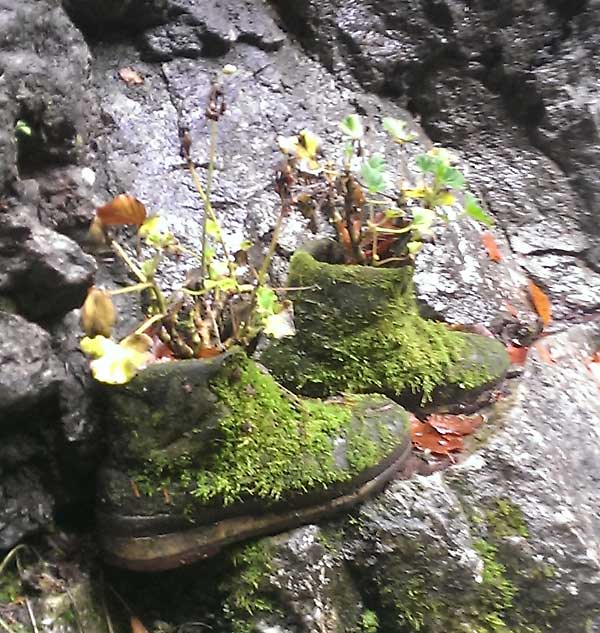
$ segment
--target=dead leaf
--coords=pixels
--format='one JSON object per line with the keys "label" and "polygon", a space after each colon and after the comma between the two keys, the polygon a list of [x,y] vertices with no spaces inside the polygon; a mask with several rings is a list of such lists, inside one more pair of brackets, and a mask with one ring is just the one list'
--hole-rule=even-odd
{"label": "dead leaf", "polygon": [[528,347],[522,347],[510,345],[507,345],[506,349],[512,364],[521,365],[525,363],[526,359],[529,349]]}
{"label": "dead leaf", "polygon": [[552,307],[548,297],[541,288],[531,281],[528,281],[528,289],[531,300],[536,311],[542,321],[545,328],[552,322]]}
{"label": "dead leaf", "polygon": [[554,364],[555,362],[551,355],[550,351],[542,343],[538,342],[534,344],[534,347],[537,351],[540,357],[545,363],[550,364]]}
{"label": "dead leaf", "polygon": [[469,435],[485,421],[484,415],[465,415],[443,414],[431,414],[424,422],[443,435],[449,434],[463,436]]}
{"label": "dead leaf", "polygon": [[492,234],[488,230],[481,235],[482,242],[487,252],[489,259],[494,262],[500,262],[502,259],[502,255],[500,250],[495,239]]}
{"label": "dead leaf", "polygon": [[147,629],[143,624],[137,617],[132,615],[130,618],[131,629],[132,633],[148,633]]}
{"label": "dead leaf", "polygon": [[146,218],[146,210],[144,205],[133,196],[126,194],[120,194],[114,198],[108,203],[96,209],[96,215],[104,225],[136,225],[141,226],[144,222]]}
{"label": "dead leaf", "polygon": [[92,286],[89,290],[85,301],[81,309],[80,316],[80,326],[87,336],[92,337],[99,335],[109,338],[111,335],[112,328],[116,320],[116,311],[109,293],[99,288]]}
{"label": "dead leaf", "polygon": [[202,346],[197,354],[197,358],[212,358],[217,356],[223,353],[223,350],[217,347],[208,347]]}
{"label": "dead leaf", "polygon": [[411,424],[411,432],[413,445],[419,450],[424,451],[428,451],[433,454],[440,455],[447,455],[452,452],[463,450],[464,446],[462,437],[455,435],[444,435],[440,433],[426,422],[422,422],[412,415]]}
{"label": "dead leaf", "polygon": [[118,71],[119,77],[128,85],[142,85],[144,82],[144,78],[137,71],[130,67],[124,67]]}

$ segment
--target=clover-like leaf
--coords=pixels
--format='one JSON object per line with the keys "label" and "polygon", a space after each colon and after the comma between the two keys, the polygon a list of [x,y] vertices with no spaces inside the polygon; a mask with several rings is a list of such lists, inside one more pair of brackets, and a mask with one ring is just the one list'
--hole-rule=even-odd
{"label": "clover-like leaf", "polygon": [[413,210],[413,218],[412,227],[421,236],[431,235],[431,228],[436,218],[436,212],[427,208],[419,207]]}
{"label": "clover-like leaf", "polygon": [[162,216],[156,215],[145,220],[140,227],[139,232],[140,237],[145,240],[148,245],[158,248],[163,248],[172,243],[175,239],[173,235],[169,230],[166,220]]}
{"label": "clover-like leaf", "polygon": [[25,120],[19,119],[15,126],[15,133],[25,136],[32,136],[33,132],[31,127]]}
{"label": "clover-like leaf", "polygon": [[89,364],[93,377],[100,382],[111,384],[124,384],[128,382],[142,369],[151,362],[153,358],[150,351],[153,343],[151,338],[145,334],[132,334],[118,343],[101,335],[93,337],[84,337],[80,343],[82,351],[95,359]]}
{"label": "clover-like leaf", "polygon": [[407,130],[407,125],[405,121],[389,117],[383,118],[383,128],[392,138],[396,143],[403,144],[415,140],[417,135]]}
{"label": "clover-like leaf", "polygon": [[468,216],[488,226],[492,226],[494,224],[494,220],[486,213],[478,203],[475,197],[471,194],[467,192],[465,195],[464,210]]}
{"label": "clover-like leaf", "polygon": [[387,188],[388,184],[386,173],[385,174],[386,166],[385,161],[382,156],[375,154],[363,163],[361,170],[361,176],[364,182],[364,183],[371,193],[381,193]]}
{"label": "clover-like leaf", "polygon": [[354,140],[360,140],[364,135],[364,129],[359,115],[355,114],[352,114],[345,117],[340,123],[340,129],[344,134]]}
{"label": "clover-like leaf", "polygon": [[272,288],[262,286],[257,289],[256,294],[257,307],[259,311],[266,315],[275,313],[275,309],[278,303],[278,299],[276,293]]}

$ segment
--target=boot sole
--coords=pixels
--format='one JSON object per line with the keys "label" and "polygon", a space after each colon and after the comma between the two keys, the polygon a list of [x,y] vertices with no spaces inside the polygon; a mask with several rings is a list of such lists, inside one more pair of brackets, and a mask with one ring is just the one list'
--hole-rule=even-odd
{"label": "boot sole", "polygon": [[[261,512],[241,514],[200,526],[191,525],[185,529],[152,535],[124,534],[129,523],[133,533],[139,526],[139,517],[113,517],[109,515],[99,516],[99,539],[104,559],[108,564],[135,571],[159,571],[172,569],[205,559],[216,554],[225,546],[254,537],[277,533],[320,520],[347,510],[380,491],[406,463],[412,451],[409,438],[386,460],[369,471],[370,478],[366,481],[359,475],[356,479],[363,479],[354,490],[305,507],[288,507],[277,512],[267,509]],[[345,487],[353,485],[351,480]]]}

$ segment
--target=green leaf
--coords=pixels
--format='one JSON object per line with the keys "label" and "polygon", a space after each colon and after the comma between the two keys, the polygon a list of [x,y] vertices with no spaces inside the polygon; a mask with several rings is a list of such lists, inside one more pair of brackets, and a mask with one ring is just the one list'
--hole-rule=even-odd
{"label": "green leaf", "polygon": [[436,218],[436,214],[433,210],[421,207],[413,209],[413,220],[412,225],[413,229],[417,231],[419,235],[427,235],[431,234],[431,228]]}
{"label": "green leaf", "polygon": [[15,132],[22,135],[27,136],[32,136],[32,128],[28,125],[26,121],[19,119],[15,126]]}
{"label": "green leaf", "polygon": [[140,267],[145,277],[149,279],[153,278],[156,272],[158,261],[154,258],[146,260],[142,263]]}
{"label": "green leaf", "polygon": [[257,289],[256,296],[258,309],[264,314],[273,314],[278,303],[278,299],[276,294],[273,289],[262,286]]}
{"label": "green leaf", "polygon": [[401,120],[389,117],[383,118],[383,128],[392,138],[396,143],[404,143],[409,142],[417,138],[417,135],[408,131],[406,122]]}
{"label": "green leaf", "polygon": [[436,175],[440,183],[449,188],[456,189],[463,189],[465,182],[463,175],[455,168],[448,165],[441,165]]}
{"label": "green leaf", "polygon": [[207,218],[205,226],[206,228],[206,234],[212,237],[217,237],[219,233],[219,227],[216,221],[211,218]]}
{"label": "green leaf", "polygon": [[422,249],[423,245],[423,243],[419,241],[410,241],[407,245],[407,249],[410,255],[414,256],[415,255]]}
{"label": "green leaf", "polygon": [[424,173],[434,173],[435,160],[433,157],[426,154],[421,154],[415,158],[416,166]]}
{"label": "green leaf", "polygon": [[363,137],[364,133],[364,129],[359,115],[355,114],[352,114],[345,117],[340,123],[340,127],[342,132],[346,135],[355,140],[359,140]]}
{"label": "green leaf", "polygon": [[361,169],[361,176],[364,182],[364,183],[371,193],[379,193],[384,191],[388,185],[387,177],[385,173],[386,166],[385,161],[381,155],[374,155],[364,162]]}
{"label": "green leaf", "polygon": [[83,352],[95,358],[90,364],[93,377],[98,381],[109,384],[124,384],[130,381],[138,371],[153,360],[150,351],[152,344],[152,339],[144,334],[132,334],[118,343],[103,336],[84,337],[79,344]]}
{"label": "green leaf", "polygon": [[156,215],[148,218],[142,223],[139,229],[139,234],[141,238],[145,240],[147,244],[156,248],[163,248],[175,241],[173,234],[169,231],[167,222],[163,217]]}
{"label": "green leaf", "polygon": [[486,213],[478,203],[475,197],[468,192],[465,195],[464,212],[470,217],[488,226],[492,226],[494,224],[494,220]]}

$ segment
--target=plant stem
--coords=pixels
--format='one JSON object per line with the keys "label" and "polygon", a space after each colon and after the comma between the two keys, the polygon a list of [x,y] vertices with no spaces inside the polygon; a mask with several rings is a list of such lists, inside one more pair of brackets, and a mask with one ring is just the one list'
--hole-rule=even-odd
{"label": "plant stem", "polygon": [[374,205],[371,203],[369,203],[369,216],[371,225],[374,227],[373,232],[372,247],[372,255],[371,257],[373,262],[378,262],[379,258],[377,251],[377,231],[375,227],[375,216]]}
{"label": "plant stem", "polygon": [[160,313],[166,313],[166,304],[164,298],[160,289],[154,280],[149,281],[146,276],[140,268],[127,254],[117,241],[112,236],[109,240],[110,245],[113,249],[123,260],[132,272],[139,280],[141,284],[149,284],[148,288],[151,290],[154,295],[157,302]]}
{"label": "plant stem", "polygon": [[[212,206],[199,178],[193,162],[189,160],[188,165],[195,186],[204,204],[206,214],[216,225],[217,238],[222,248],[233,278],[235,277],[229,252],[223,237],[219,222],[216,217]],[[204,250],[202,256],[206,265]]]}
{"label": "plant stem", "polygon": [[138,335],[144,333],[150,326],[159,321],[163,319],[167,314],[162,314],[155,315],[148,319],[133,332],[134,335]]}
{"label": "plant stem", "polygon": [[[208,211],[207,207],[209,203],[212,185],[212,180],[216,150],[217,121],[210,118],[210,132],[209,155],[206,188],[205,194],[200,194],[203,200],[205,211],[202,222],[202,240],[201,263],[201,278],[203,282],[207,276],[207,263],[206,259],[207,241],[207,221]],[[197,180],[196,186],[200,192],[201,184],[195,173],[195,169],[190,158],[189,163],[191,172],[195,181]],[[198,188],[198,184],[200,184],[200,188]],[[211,214],[214,218],[214,213]]]}
{"label": "plant stem", "polygon": [[112,296],[134,292],[143,291],[141,290],[147,289],[152,287],[152,283],[148,282],[143,283],[139,283],[134,285],[112,290],[106,291]]}

